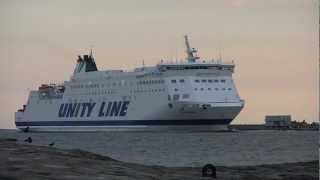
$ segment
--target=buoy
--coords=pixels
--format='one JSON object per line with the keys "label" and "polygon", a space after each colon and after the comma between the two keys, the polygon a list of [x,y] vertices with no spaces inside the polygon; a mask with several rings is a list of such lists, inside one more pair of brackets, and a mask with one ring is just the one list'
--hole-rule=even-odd
{"label": "buoy", "polygon": [[32,143],[32,139],[33,138],[29,137],[28,138],[23,141],[25,142]]}
{"label": "buoy", "polygon": [[214,165],[210,164],[206,164],[202,169],[202,177],[209,177],[216,178],[216,169]]}
{"label": "buoy", "polygon": [[53,142],[49,144],[50,147],[54,146],[55,143]]}

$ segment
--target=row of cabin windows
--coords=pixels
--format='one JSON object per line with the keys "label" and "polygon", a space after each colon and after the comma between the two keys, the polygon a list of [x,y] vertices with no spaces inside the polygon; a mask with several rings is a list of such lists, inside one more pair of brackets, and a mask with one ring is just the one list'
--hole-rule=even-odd
{"label": "row of cabin windows", "polygon": [[[75,99],[69,98],[68,101],[70,103],[74,102],[74,103],[87,101],[91,102],[94,100],[90,98],[89,100],[81,99],[73,98]],[[121,97],[123,101],[124,100],[125,102],[125,100],[129,100],[136,99],[136,96],[132,96],[128,95],[129,96],[123,96]],[[102,99],[101,100],[101,101],[105,101],[108,99],[104,98]]]}
{"label": "row of cabin windows", "polygon": [[159,80],[146,80],[138,81],[137,83],[138,85],[151,84],[163,84],[165,81],[161,79],[157,79]]}
{"label": "row of cabin windows", "polygon": [[165,89],[139,89],[141,90],[137,89],[139,90],[132,90],[129,92],[134,93],[149,92],[165,92]]}
{"label": "row of cabin windows", "polygon": [[[201,81],[202,83],[206,83],[206,82],[210,83],[215,82],[213,83],[217,83],[220,81],[217,79],[213,79],[215,80],[210,79],[206,80],[208,79],[202,79]],[[221,79],[220,82],[224,83],[227,81],[225,79]],[[200,80],[196,79],[195,81],[196,83],[200,83]]]}
{"label": "row of cabin windows", "polygon": [[99,88],[100,84],[77,84],[75,85],[71,85],[70,87],[71,89],[86,88]]}
{"label": "row of cabin windows", "polygon": [[73,95],[100,95],[109,94],[113,94],[117,92],[114,90],[106,90],[104,91],[94,91],[80,92],[81,93],[75,92],[69,93],[68,95],[72,94]]}
{"label": "row of cabin windows", "polygon": [[[140,90],[130,90],[130,93],[142,93],[151,92],[155,93],[160,92],[165,92],[165,91],[164,87],[163,89],[156,89]],[[79,95],[96,95],[111,94],[116,93],[116,92],[112,90],[113,91],[107,91],[95,92],[79,93]],[[131,99],[131,96],[123,96],[123,98],[129,97],[127,98]],[[38,99],[37,103],[41,102]],[[37,96],[32,96],[32,98],[34,98]],[[51,105],[51,100],[50,103]]]}
{"label": "row of cabin windows", "polygon": [[[86,88],[101,88],[113,86],[126,86],[128,85],[133,86],[133,82],[127,83],[129,82],[123,81],[124,82],[118,81],[120,82],[115,82],[108,84],[96,84],[98,83],[92,84],[83,84],[71,85],[70,87],[71,89]],[[149,84],[163,84],[164,82],[164,80],[160,79],[156,80],[145,80],[137,82],[138,85]]]}
{"label": "row of cabin windows", "polygon": [[[91,102],[94,100],[90,98],[89,100],[86,100],[74,98],[75,99],[69,98],[68,101],[70,103],[74,102],[74,103],[87,101]],[[126,96],[122,96],[122,98],[121,96],[122,100],[126,101],[124,100],[135,100],[136,98],[136,96],[132,96],[128,95]],[[108,99],[104,98],[99,100],[103,101],[105,101]]]}
{"label": "row of cabin windows", "polygon": [[[141,90],[131,90],[130,93],[139,93],[154,92],[152,93],[161,92],[165,92],[165,91],[164,87],[163,89],[157,89]],[[81,93],[84,95],[97,95],[108,94],[112,94],[116,92],[112,90],[113,91],[107,91],[95,92]],[[131,96],[123,96],[122,99],[125,100],[131,100]],[[51,99],[50,101],[48,101],[51,105],[52,103]],[[37,103],[38,105],[40,101],[38,99]],[[70,103],[72,100],[73,99],[69,99]],[[46,101],[42,101],[46,103],[48,102]],[[32,98],[33,98],[37,96],[33,96]],[[135,99],[136,99],[135,95],[134,98]],[[76,98],[75,101],[77,101]],[[90,100],[91,102],[91,99]]]}
{"label": "row of cabin windows", "polygon": [[[170,95],[168,95],[168,101],[171,101],[171,99],[175,101],[179,100],[180,98],[180,94],[174,94],[172,97],[172,99]],[[181,97],[183,99],[189,99],[190,97],[190,95],[188,94],[182,94]]]}
{"label": "row of cabin windows", "polygon": [[[194,88],[195,91],[199,90],[203,91],[206,89],[204,88]],[[222,91],[223,89],[223,91],[227,90],[231,91],[233,89],[231,88],[221,88]],[[210,90],[208,91],[213,90],[211,88],[207,88],[207,90]],[[217,92],[219,89],[220,88],[214,88]]]}
{"label": "row of cabin windows", "polygon": [[[228,67],[214,66],[167,66],[166,69],[169,70],[182,70],[197,69],[208,69],[223,70],[232,70],[232,67]],[[161,70],[164,70],[162,67]]]}
{"label": "row of cabin windows", "polygon": [[[215,80],[210,79],[206,80],[208,79],[201,79],[203,80],[196,79],[195,81],[196,83],[200,83],[200,81],[204,83],[209,82],[207,83],[212,83],[213,82],[217,83],[220,81],[217,79],[213,79]],[[186,81],[184,79],[180,79],[179,81],[180,83],[184,83]],[[177,83],[177,80],[173,79],[172,81],[171,79],[171,83]],[[225,79],[221,79],[220,82],[224,83],[227,81]]]}
{"label": "row of cabin windows", "polygon": [[[184,79],[180,79],[179,81],[180,83],[184,83],[185,82]],[[177,83],[177,80],[171,80],[171,83]]]}
{"label": "row of cabin windows", "polygon": [[[194,88],[195,91],[199,90],[203,91],[206,89],[204,88]],[[221,90],[226,91],[224,90],[229,90],[229,91],[233,89],[231,88],[221,88]],[[178,88],[174,88],[175,93],[176,92],[180,90]],[[213,89],[211,88],[207,88],[207,90],[211,91]],[[213,88],[217,91],[220,89],[218,88]]]}
{"label": "row of cabin windows", "polygon": [[[79,93],[73,93],[71,94],[86,95],[98,95],[109,94],[113,94],[117,92],[114,90],[107,90],[105,91],[95,91],[91,92]],[[130,93],[134,93],[149,92],[165,92],[165,89],[163,88],[161,89],[146,89],[130,90]]]}

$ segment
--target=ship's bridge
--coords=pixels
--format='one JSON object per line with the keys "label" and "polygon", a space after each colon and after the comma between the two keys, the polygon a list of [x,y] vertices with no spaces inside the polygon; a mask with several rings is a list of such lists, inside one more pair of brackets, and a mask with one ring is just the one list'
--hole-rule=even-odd
{"label": "ship's bridge", "polygon": [[169,70],[225,70],[233,72],[234,66],[233,60],[232,62],[222,62],[221,58],[217,60],[206,61],[204,60],[199,60],[200,58],[197,54],[196,55],[197,51],[195,48],[191,48],[188,40],[188,36],[185,36],[186,54],[187,54],[186,61],[182,61],[173,63],[174,62],[168,63],[164,63],[162,60],[157,66],[158,70],[162,72]]}
{"label": "ship's bridge", "polygon": [[210,61],[205,61],[194,63],[187,62],[173,63],[161,63],[157,65],[157,68],[162,72],[169,70],[196,70],[200,69],[223,70],[227,70],[233,72],[234,68],[234,63],[232,62],[222,62],[219,60],[214,60]]}

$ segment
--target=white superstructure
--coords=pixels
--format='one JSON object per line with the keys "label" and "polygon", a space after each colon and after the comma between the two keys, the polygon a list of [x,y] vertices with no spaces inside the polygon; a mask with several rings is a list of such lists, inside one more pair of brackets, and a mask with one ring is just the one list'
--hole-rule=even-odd
{"label": "white superstructure", "polygon": [[17,128],[25,130],[46,131],[88,131],[130,129],[165,129],[172,128],[209,130],[227,126],[239,113],[245,104],[240,98],[232,78],[235,64],[222,62],[221,60],[211,61],[198,60],[195,49],[190,47],[187,36],[185,36],[187,59],[182,63],[166,63],[162,62],[154,66],[137,68],[132,71],[114,70],[98,71],[92,54],[78,57],[77,64],[73,74],[69,80],[60,85],[52,84],[40,86],[38,90],[31,91],[26,105],[15,113],[15,121]]}

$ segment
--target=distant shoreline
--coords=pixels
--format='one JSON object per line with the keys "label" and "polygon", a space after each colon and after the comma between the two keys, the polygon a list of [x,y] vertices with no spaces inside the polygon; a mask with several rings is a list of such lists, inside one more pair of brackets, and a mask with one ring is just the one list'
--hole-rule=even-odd
{"label": "distant shoreline", "polygon": [[[98,177],[102,179],[140,179],[142,180],[161,179],[165,180],[170,179],[201,179],[201,167],[176,167],[172,168],[161,166],[149,166],[118,161],[111,158],[80,150],[64,150],[46,146],[40,146],[25,144],[20,144],[13,141],[16,139],[9,139],[5,140],[0,140],[0,179],[31,179],[35,180],[46,179],[98,179]],[[310,162],[304,162],[277,164],[270,165],[248,166],[235,166],[229,167],[217,166],[217,179],[261,179],[265,180],[272,179],[318,179],[319,175],[319,165],[318,161],[312,161]]]}
{"label": "distant shoreline", "polygon": [[320,129],[316,128],[302,128],[282,127],[270,127],[266,126],[263,124],[232,124],[228,126],[230,129],[239,130],[291,130],[308,131],[317,131]]}

